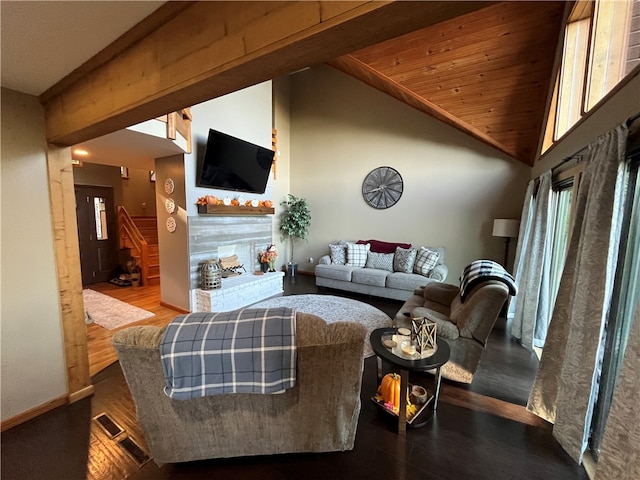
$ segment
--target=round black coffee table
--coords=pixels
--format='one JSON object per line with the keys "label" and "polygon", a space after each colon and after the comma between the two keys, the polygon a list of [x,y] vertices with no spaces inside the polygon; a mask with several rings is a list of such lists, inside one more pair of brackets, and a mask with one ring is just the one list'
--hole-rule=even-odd
{"label": "round black coffee table", "polygon": [[[435,370],[434,393],[429,401],[433,403],[433,415],[437,408],[441,377],[441,368],[450,358],[450,349],[448,343],[441,338],[437,338],[437,348],[434,354],[428,357],[411,360],[399,356],[383,345],[383,340],[397,334],[397,328],[381,328],[373,331],[370,336],[370,342],[377,359],[377,367],[378,385],[382,379],[382,365],[383,361],[400,370],[401,381],[400,392],[407,392],[409,381],[409,372],[423,372]],[[398,434],[405,434],[407,425],[406,411],[407,399],[407,394],[401,394],[398,416]],[[426,421],[414,426],[421,426],[427,423]]]}

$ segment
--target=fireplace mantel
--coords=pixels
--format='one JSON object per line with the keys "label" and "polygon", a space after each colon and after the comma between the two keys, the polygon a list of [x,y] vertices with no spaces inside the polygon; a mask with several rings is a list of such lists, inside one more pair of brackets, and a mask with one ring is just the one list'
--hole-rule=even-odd
{"label": "fireplace mantel", "polygon": [[262,207],[240,206],[212,205],[198,205],[198,213],[206,215],[242,215],[246,216],[261,215],[267,215],[274,214],[275,210],[273,207]]}

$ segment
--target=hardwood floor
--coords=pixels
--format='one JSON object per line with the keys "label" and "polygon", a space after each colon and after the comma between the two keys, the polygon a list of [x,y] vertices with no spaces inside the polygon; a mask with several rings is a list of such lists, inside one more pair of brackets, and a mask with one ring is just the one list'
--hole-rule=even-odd
{"label": "hardwood floor", "polygon": [[[118,362],[102,368],[110,359],[108,344],[113,331],[100,332],[90,324],[88,329],[95,368],[100,371],[93,377],[95,395],[69,406],[61,407],[2,433],[2,479],[103,480],[125,478],[135,480],[224,478],[229,479],[287,479],[291,478],[410,479],[588,479],[584,469],[575,465],[553,438],[549,424],[530,414],[520,405],[506,402],[498,397],[515,396],[510,392],[493,398],[482,395],[480,391],[495,392],[523,382],[513,367],[528,362],[528,354],[523,356],[507,337],[504,328],[496,328],[494,344],[518,360],[500,359],[496,362],[493,353],[481,362],[481,367],[488,371],[476,377],[478,384],[470,388],[444,381],[437,414],[425,428],[408,430],[406,437],[398,437],[393,420],[368,400],[376,389],[375,357],[366,358],[362,389],[362,406],[354,451],[338,453],[285,455],[202,461],[184,464],[158,466],[152,460],[140,466],[117,440],[128,437],[146,451],[146,444],[135,417],[135,408]],[[164,324],[178,313],[159,305],[159,291],[122,288],[102,285],[93,288],[154,312],[158,316],[143,323]],[[285,280],[285,294],[317,293],[342,294],[334,291],[316,291],[312,277],[300,276]],[[125,431],[113,440],[92,418],[104,412]],[[391,315],[400,307],[398,302],[360,297]]]}
{"label": "hardwood floor", "polygon": [[129,324],[114,330],[108,330],[96,324],[87,324],[88,349],[90,373],[92,377],[110,365],[117,361],[117,355],[111,344],[111,338],[116,331],[135,325],[150,325],[163,326],[169,323],[179,312],[161,305],[160,285],[133,287],[119,287],[110,283],[100,283],[86,287],[93,290],[154,313],[155,317]]}

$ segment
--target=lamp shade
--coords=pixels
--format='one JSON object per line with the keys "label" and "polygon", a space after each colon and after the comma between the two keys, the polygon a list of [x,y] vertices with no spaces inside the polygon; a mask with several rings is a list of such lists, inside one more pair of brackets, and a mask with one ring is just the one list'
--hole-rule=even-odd
{"label": "lamp shade", "polygon": [[497,237],[501,237],[514,238],[518,236],[519,226],[519,220],[513,219],[494,219],[493,230],[492,236]]}

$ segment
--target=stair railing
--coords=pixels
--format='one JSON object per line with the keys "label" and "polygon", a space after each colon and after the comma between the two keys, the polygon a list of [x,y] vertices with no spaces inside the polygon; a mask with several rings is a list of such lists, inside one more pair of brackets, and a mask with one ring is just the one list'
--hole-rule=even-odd
{"label": "stair railing", "polygon": [[141,280],[142,285],[148,284],[149,270],[149,260],[148,243],[125,208],[124,206],[117,206],[119,231],[119,240],[120,248],[127,248],[125,240],[127,236],[140,254]]}

